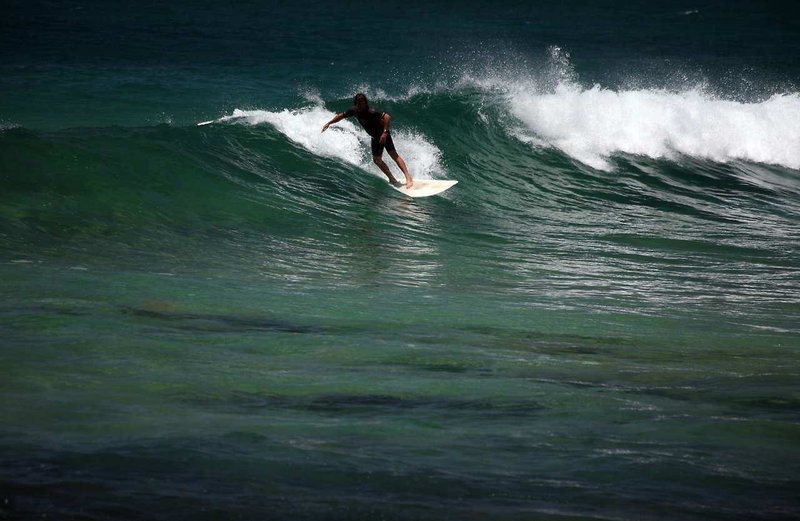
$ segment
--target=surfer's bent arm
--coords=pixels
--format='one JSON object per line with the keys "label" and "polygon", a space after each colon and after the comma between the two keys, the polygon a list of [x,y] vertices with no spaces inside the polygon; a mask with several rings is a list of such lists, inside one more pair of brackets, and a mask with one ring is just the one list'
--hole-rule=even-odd
{"label": "surfer's bent arm", "polygon": [[340,121],[348,117],[348,115],[345,111],[344,113],[337,113],[329,122],[324,125],[321,132],[323,132],[332,124]]}
{"label": "surfer's bent arm", "polygon": [[390,116],[388,112],[383,114],[381,119],[383,126],[383,131],[379,139],[381,144],[385,144],[388,135],[389,129]]}

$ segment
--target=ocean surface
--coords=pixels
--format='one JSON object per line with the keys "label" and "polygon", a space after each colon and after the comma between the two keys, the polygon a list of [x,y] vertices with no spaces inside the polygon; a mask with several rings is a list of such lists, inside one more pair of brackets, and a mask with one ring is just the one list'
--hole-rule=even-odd
{"label": "ocean surface", "polygon": [[[0,1],[0,519],[111,520],[775,520],[800,518],[800,18],[793,2],[755,1],[376,2],[40,1]],[[361,90],[376,108],[391,112],[394,141],[416,179],[455,179],[460,183],[440,196],[411,200],[392,190],[370,158],[368,138],[353,119],[319,130]]]}

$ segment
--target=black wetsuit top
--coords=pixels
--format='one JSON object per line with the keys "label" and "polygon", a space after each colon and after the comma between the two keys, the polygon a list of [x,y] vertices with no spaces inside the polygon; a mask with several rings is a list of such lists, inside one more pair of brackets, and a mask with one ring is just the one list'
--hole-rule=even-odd
{"label": "black wetsuit top", "polygon": [[355,115],[360,124],[368,134],[374,138],[379,138],[383,132],[384,128],[383,123],[383,117],[386,112],[379,112],[372,108],[370,108],[360,113],[354,105],[344,113],[345,117],[349,117]]}

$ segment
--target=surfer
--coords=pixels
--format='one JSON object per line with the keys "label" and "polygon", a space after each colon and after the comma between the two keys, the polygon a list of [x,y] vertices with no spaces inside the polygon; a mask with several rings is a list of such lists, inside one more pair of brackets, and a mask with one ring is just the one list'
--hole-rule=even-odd
{"label": "surfer", "polygon": [[385,148],[404,174],[406,182],[404,187],[411,188],[414,182],[402,157],[397,153],[389,131],[390,114],[386,112],[381,112],[369,107],[366,95],[362,93],[357,93],[354,98],[354,106],[342,113],[338,113],[327,123],[322,127],[322,133],[332,124],[355,115],[360,124],[371,137],[371,146],[373,161],[388,178],[390,183],[397,187],[404,185],[395,179],[386,163],[382,160],[382,155]]}

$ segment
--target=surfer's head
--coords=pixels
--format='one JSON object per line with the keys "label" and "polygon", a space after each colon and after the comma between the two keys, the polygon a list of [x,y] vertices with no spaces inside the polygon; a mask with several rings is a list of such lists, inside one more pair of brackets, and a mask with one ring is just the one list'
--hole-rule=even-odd
{"label": "surfer's head", "polygon": [[369,109],[367,98],[365,94],[360,92],[354,96],[354,105],[358,111],[363,111]]}

